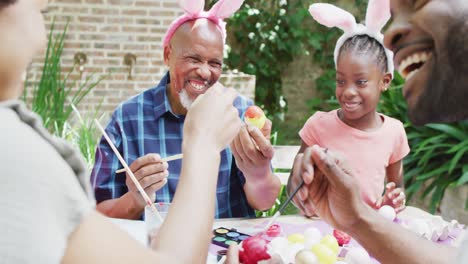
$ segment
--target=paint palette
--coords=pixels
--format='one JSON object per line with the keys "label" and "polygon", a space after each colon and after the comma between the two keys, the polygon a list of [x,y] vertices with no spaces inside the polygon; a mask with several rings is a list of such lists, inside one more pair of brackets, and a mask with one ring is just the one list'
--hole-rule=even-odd
{"label": "paint palette", "polygon": [[226,248],[230,245],[235,243],[238,244],[249,237],[251,236],[240,232],[239,232],[235,229],[230,229],[222,227],[220,227],[214,230],[213,229],[213,233],[212,244],[213,244]]}

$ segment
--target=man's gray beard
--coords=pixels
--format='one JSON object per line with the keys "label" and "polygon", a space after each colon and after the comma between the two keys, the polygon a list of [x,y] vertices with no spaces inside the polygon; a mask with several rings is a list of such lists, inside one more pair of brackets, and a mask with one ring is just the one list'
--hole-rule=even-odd
{"label": "man's gray beard", "polygon": [[184,89],[182,89],[179,93],[180,102],[183,107],[188,110],[192,104],[194,100],[191,99],[188,94],[186,90]]}

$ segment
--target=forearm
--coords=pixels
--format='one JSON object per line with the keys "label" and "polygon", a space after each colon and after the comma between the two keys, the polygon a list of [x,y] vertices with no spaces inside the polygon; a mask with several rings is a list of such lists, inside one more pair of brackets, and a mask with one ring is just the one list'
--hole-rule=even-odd
{"label": "forearm", "polygon": [[[178,260],[177,263],[202,263],[206,261],[210,241],[215,209],[216,188],[218,171],[220,160],[220,153],[211,148],[204,146],[196,147],[192,145],[190,149],[184,150],[184,155],[181,174],[175,195],[168,215],[156,238],[155,244],[155,248],[159,252],[173,256],[177,256]],[[185,235],[190,233],[190,237]],[[184,235],[184,239],[179,238]]]}
{"label": "forearm", "polygon": [[144,210],[144,207],[141,207],[133,198],[131,194],[128,192],[119,198],[107,200],[103,201],[97,205],[96,209],[103,214],[109,217],[127,219],[140,219],[142,214]]}
{"label": "forearm", "polygon": [[347,232],[355,239],[374,257],[381,263],[412,263],[416,264],[437,263],[455,263],[456,249],[452,247],[439,245],[433,242],[424,239],[396,224],[391,223],[369,208],[366,212],[361,214],[362,217],[360,222]]}
{"label": "forearm", "polygon": [[265,176],[261,178],[257,177],[250,177],[247,175],[245,175],[246,181],[244,187],[244,189],[249,205],[255,209],[261,211],[269,209],[273,206],[278,195],[281,187],[281,183],[278,177],[269,169],[268,169]]}
{"label": "forearm", "polygon": [[399,161],[389,165],[386,169],[386,174],[387,182],[394,182],[397,188],[404,188],[404,184],[403,169],[402,161]]}

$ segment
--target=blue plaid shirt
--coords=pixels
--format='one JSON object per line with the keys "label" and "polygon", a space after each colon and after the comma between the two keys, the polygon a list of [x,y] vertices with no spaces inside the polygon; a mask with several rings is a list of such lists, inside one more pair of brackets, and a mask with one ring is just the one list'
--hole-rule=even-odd
{"label": "blue plaid shirt", "polygon": [[[166,74],[157,86],[142,93],[122,103],[114,112],[106,131],[128,164],[140,157],[150,153],[159,153],[161,157],[165,157],[181,153],[183,129],[185,116],[176,115],[172,111],[166,92],[170,76]],[[217,186],[217,193],[215,218],[242,217],[255,217],[255,212],[248,204],[243,187],[245,180],[244,175],[236,166],[231,150],[227,148],[221,152],[221,161]],[[94,189],[97,203],[120,197],[129,191],[125,183],[126,173],[114,173],[123,166],[103,137],[102,137],[96,151],[95,162],[91,177],[91,183]],[[181,169],[181,160],[169,161],[169,174],[167,184],[156,192],[156,202],[171,202],[176,189]],[[248,106],[252,105],[252,101],[240,96],[234,101],[234,105],[239,111],[241,117]]]}

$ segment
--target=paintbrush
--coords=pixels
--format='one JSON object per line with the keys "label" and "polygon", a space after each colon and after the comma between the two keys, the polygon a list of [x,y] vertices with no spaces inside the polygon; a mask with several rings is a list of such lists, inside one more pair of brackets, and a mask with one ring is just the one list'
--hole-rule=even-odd
{"label": "paintbrush", "polygon": [[304,184],[304,179],[302,179],[300,183],[296,188],[291,194],[287,200],[283,203],[279,209],[273,216],[266,226],[265,226],[264,230],[268,230],[268,229],[275,221],[281,214],[287,206],[292,200],[299,190]]}
{"label": "paintbrush", "polygon": [[151,210],[155,213],[158,219],[162,222],[164,221],[154,205],[153,202],[146,193],[134,175],[129,168],[128,165],[120,154],[115,146],[97,119],[94,119],[96,125],[101,132],[104,137],[115,154],[128,173],[131,179],[134,183],[140,193],[143,197],[148,206],[150,206]]}
{"label": "paintbrush", "polygon": [[[268,229],[271,225],[277,218],[277,217],[281,215],[281,214],[287,206],[292,200],[299,190],[304,184],[304,180],[303,177],[300,183],[292,193],[287,200],[283,203],[279,209],[273,216],[264,229],[264,231],[268,230]],[[328,152],[328,148],[324,148],[324,150],[323,150],[325,154]]]}

